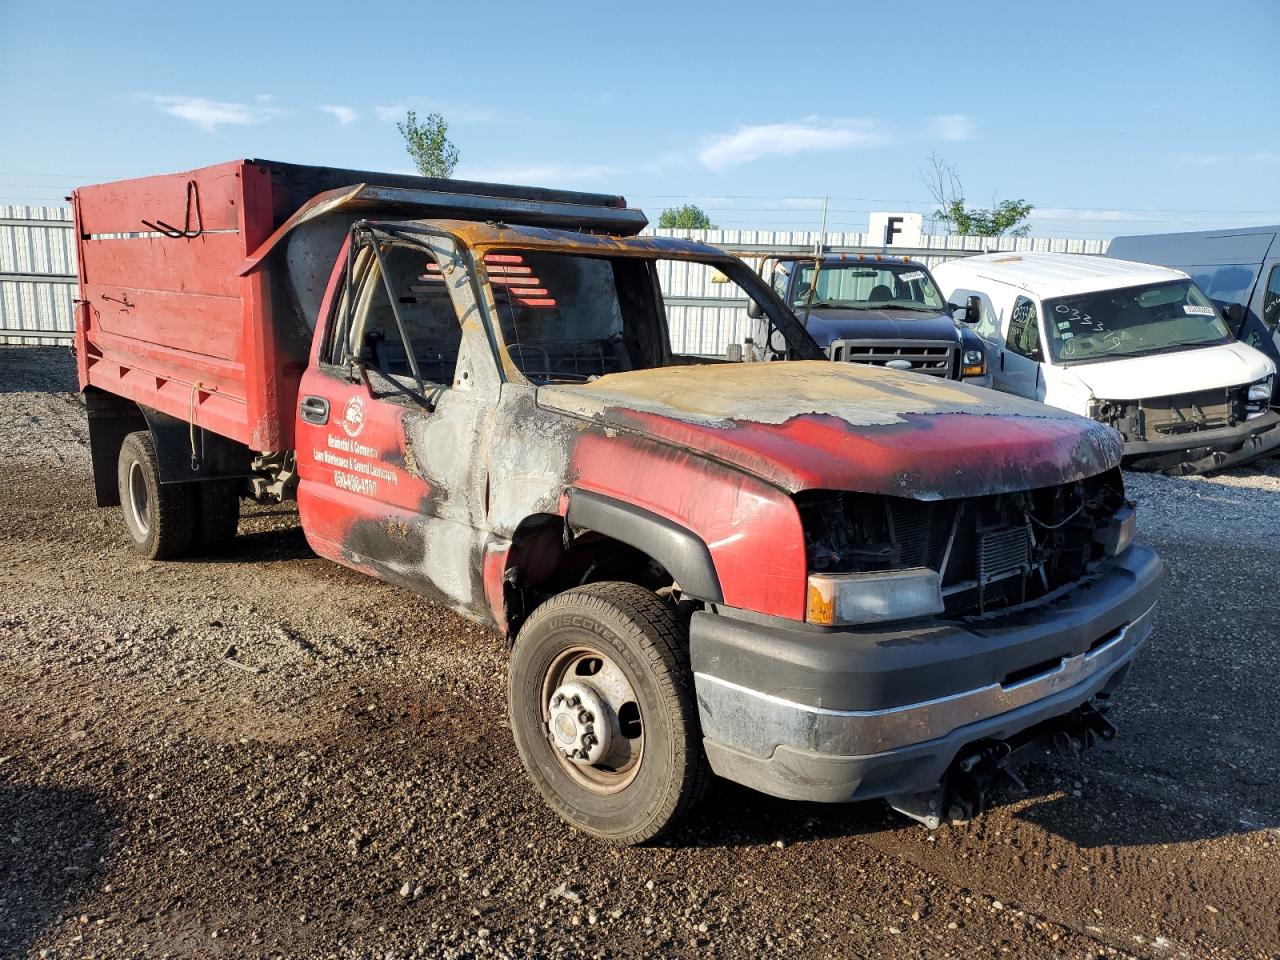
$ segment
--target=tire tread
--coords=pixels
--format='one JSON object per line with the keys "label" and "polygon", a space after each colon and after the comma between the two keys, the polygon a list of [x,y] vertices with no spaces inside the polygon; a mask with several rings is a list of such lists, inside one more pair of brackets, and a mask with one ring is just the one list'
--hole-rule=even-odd
{"label": "tire tread", "polygon": [[634,845],[648,841],[664,832],[688,814],[705,795],[714,777],[701,747],[701,736],[688,653],[687,632],[669,603],[644,587],[624,581],[604,581],[588,584],[562,593],[544,602],[529,618],[521,632],[565,606],[577,605],[607,617],[621,615],[639,636],[639,648],[649,658],[649,667],[666,701],[680,713],[682,727],[671,740],[671,749],[676,750],[685,745],[681,774],[668,780],[668,793],[651,807],[659,814],[641,829],[625,836],[604,835],[591,831],[601,841],[614,846]]}
{"label": "tire tread", "polygon": [[148,473],[154,493],[155,510],[152,519],[153,528],[145,543],[140,544],[133,540],[135,548],[150,560],[172,559],[183,556],[190,550],[195,532],[196,499],[193,490],[187,484],[164,484],[159,482],[159,466],[153,438],[149,431],[138,431],[125,436],[119,457],[118,474],[122,512],[130,509],[124,471],[127,463],[140,462]]}

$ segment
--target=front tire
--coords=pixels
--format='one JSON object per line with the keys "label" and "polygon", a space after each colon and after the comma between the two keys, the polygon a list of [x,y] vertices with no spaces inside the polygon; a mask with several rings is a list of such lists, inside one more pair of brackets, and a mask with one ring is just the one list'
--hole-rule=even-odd
{"label": "front tire", "polygon": [[190,484],[161,484],[153,438],[149,431],[138,431],[125,436],[118,458],[118,490],[125,526],[135,550],[146,558],[155,560],[179,557],[187,552],[192,544],[197,507],[195,493]]}
{"label": "front tire", "polygon": [[618,845],[643,843],[670,828],[690,811],[705,791],[711,776],[703,751],[687,651],[687,631],[673,609],[649,590],[627,582],[594,583],[559,595],[539,606],[522,627],[515,643],[508,675],[508,705],[513,733],[522,762],[543,797],[571,825],[606,842]]}

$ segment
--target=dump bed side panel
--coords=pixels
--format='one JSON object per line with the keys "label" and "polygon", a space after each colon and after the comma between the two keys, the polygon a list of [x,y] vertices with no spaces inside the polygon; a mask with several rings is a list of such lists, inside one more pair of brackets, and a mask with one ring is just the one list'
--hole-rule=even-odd
{"label": "dump bed side panel", "polygon": [[[279,449],[290,440],[292,393],[279,389],[280,366],[270,322],[270,277],[268,269],[243,278],[236,274],[246,254],[269,236],[274,225],[271,177],[268,168],[236,161],[193,171],[81,188],[75,195],[81,299],[78,305],[77,343],[82,387],[97,387],[195,423],[258,449]],[[281,410],[280,400],[288,399],[290,410]]]}

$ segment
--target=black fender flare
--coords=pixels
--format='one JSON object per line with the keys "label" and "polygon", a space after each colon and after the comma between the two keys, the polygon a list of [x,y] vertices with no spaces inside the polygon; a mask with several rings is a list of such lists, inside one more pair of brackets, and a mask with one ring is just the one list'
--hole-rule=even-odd
{"label": "black fender flare", "polygon": [[588,529],[634,547],[661,564],[680,586],[681,590],[692,597],[711,602],[724,602],[720,582],[709,549],[704,541],[686,528],[673,521],[632,504],[589,491],[572,488],[568,493],[567,521],[570,526]]}
{"label": "black fender flare", "polygon": [[194,430],[195,456],[192,451],[192,428],[189,422],[149,407],[138,405],[152,435],[157,455],[161,483],[176,483],[228,478],[243,478],[251,475],[252,452],[239,442],[199,427]]}

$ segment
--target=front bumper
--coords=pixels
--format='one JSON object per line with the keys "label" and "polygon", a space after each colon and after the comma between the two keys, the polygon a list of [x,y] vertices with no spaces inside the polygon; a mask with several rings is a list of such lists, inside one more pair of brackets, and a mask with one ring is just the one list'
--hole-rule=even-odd
{"label": "front bumper", "polygon": [[816,628],[790,621],[743,619],[710,612],[695,613],[691,626],[691,656],[706,752],[716,774],[773,795],[793,799],[839,802],[923,791],[937,784],[958,753],[975,740],[1003,740],[1029,727],[1062,714],[1117,686],[1151,629],[1153,610],[1163,575],[1161,562],[1151,549],[1135,546],[1090,580],[1053,599],[1002,614],[960,622],[932,621],[888,629]]}
{"label": "front bumper", "polygon": [[1144,439],[1132,440],[1126,436],[1124,451],[1125,466],[1137,469],[1158,470],[1181,475],[1205,472],[1242,464],[1280,449],[1280,413],[1271,411],[1253,419],[1243,421],[1233,426],[1165,437],[1155,440]]}

